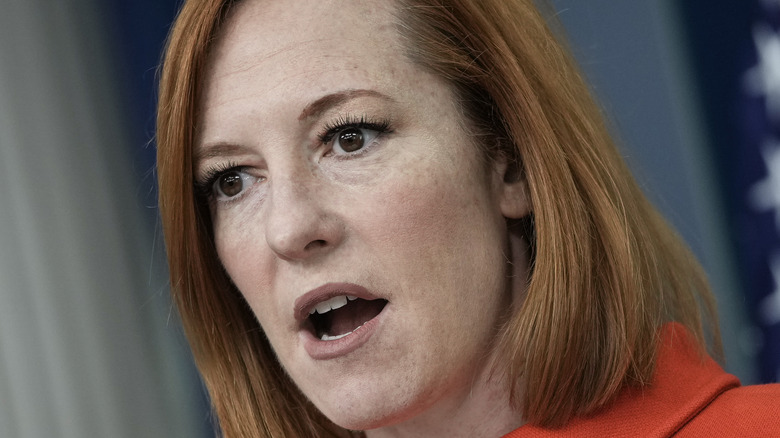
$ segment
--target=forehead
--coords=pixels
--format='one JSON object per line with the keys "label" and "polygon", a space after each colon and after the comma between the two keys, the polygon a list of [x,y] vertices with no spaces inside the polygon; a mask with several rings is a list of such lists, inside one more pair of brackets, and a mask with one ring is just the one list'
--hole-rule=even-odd
{"label": "forehead", "polygon": [[[379,70],[366,66],[398,62],[401,52],[392,10],[388,2],[352,0],[244,0],[236,3],[229,12],[212,49],[207,66],[207,84],[214,86],[214,79],[224,79],[234,75],[262,73],[263,80],[273,87],[273,81],[295,79],[294,76],[323,80],[319,75],[323,69],[349,71]],[[382,65],[385,74],[390,66]]]}
{"label": "forehead", "polygon": [[323,95],[344,90],[359,89],[376,90],[399,101],[419,99],[421,85],[426,93],[436,79],[424,79],[421,70],[410,62],[404,54],[396,24],[394,4],[389,1],[375,0],[242,0],[233,5],[211,49],[207,62],[197,116],[198,143],[211,140],[222,141],[225,131],[240,135],[251,124],[261,120],[267,127],[275,121],[296,118],[305,106]]}
{"label": "forehead", "polygon": [[221,37],[229,39],[252,33],[257,37],[258,43],[267,44],[312,40],[345,39],[369,30],[373,33],[381,32],[392,23],[394,6],[389,0],[238,0],[229,9],[222,30]]}

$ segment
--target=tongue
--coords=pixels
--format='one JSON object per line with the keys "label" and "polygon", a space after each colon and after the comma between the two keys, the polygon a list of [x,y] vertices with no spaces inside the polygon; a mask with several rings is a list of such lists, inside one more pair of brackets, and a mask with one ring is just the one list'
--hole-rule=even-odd
{"label": "tongue", "polygon": [[379,299],[370,301],[361,299],[357,299],[338,309],[327,312],[331,316],[330,325],[328,332],[329,336],[336,336],[352,332],[366,322],[374,318],[380,313],[387,301]]}

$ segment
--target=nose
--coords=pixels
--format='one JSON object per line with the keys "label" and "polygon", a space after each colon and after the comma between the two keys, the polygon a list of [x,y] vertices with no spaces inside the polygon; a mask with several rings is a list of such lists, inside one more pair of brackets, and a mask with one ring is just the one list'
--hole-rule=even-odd
{"label": "nose", "polygon": [[310,176],[302,178],[279,178],[271,180],[271,190],[266,219],[266,241],[273,252],[280,258],[288,261],[303,260],[323,255],[339,245],[343,237],[343,227],[330,209],[329,197],[321,195],[322,186]]}

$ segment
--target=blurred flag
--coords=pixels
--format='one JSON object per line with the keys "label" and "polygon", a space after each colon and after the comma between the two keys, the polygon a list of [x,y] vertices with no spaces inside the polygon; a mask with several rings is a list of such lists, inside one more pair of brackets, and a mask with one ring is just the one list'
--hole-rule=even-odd
{"label": "blurred flag", "polygon": [[759,379],[763,382],[780,381],[780,0],[749,0],[744,7],[753,6],[755,11],[744,52],[737,58],[741,60],[734,111],[739,143],[734,145],[736,160],[725,167],[731,167],[733,187],[728,189],[741,200],[741,205],[735,203],[733,213],[739,262],[745,287],[746,300],[753,320],[762,335],[758,355]]}

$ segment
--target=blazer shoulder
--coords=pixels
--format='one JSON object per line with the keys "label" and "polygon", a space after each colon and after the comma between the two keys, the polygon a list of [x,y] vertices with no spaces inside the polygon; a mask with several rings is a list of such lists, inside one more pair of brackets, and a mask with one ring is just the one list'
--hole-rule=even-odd
{"label": "blazer shoulder", "polygon": [[769,436],[780,436],[780,384],[765,384],[767,385],[741,386],[727,390],[717,396],[680,429],[677,435],[681,437],[716,436],[764,437]]}

